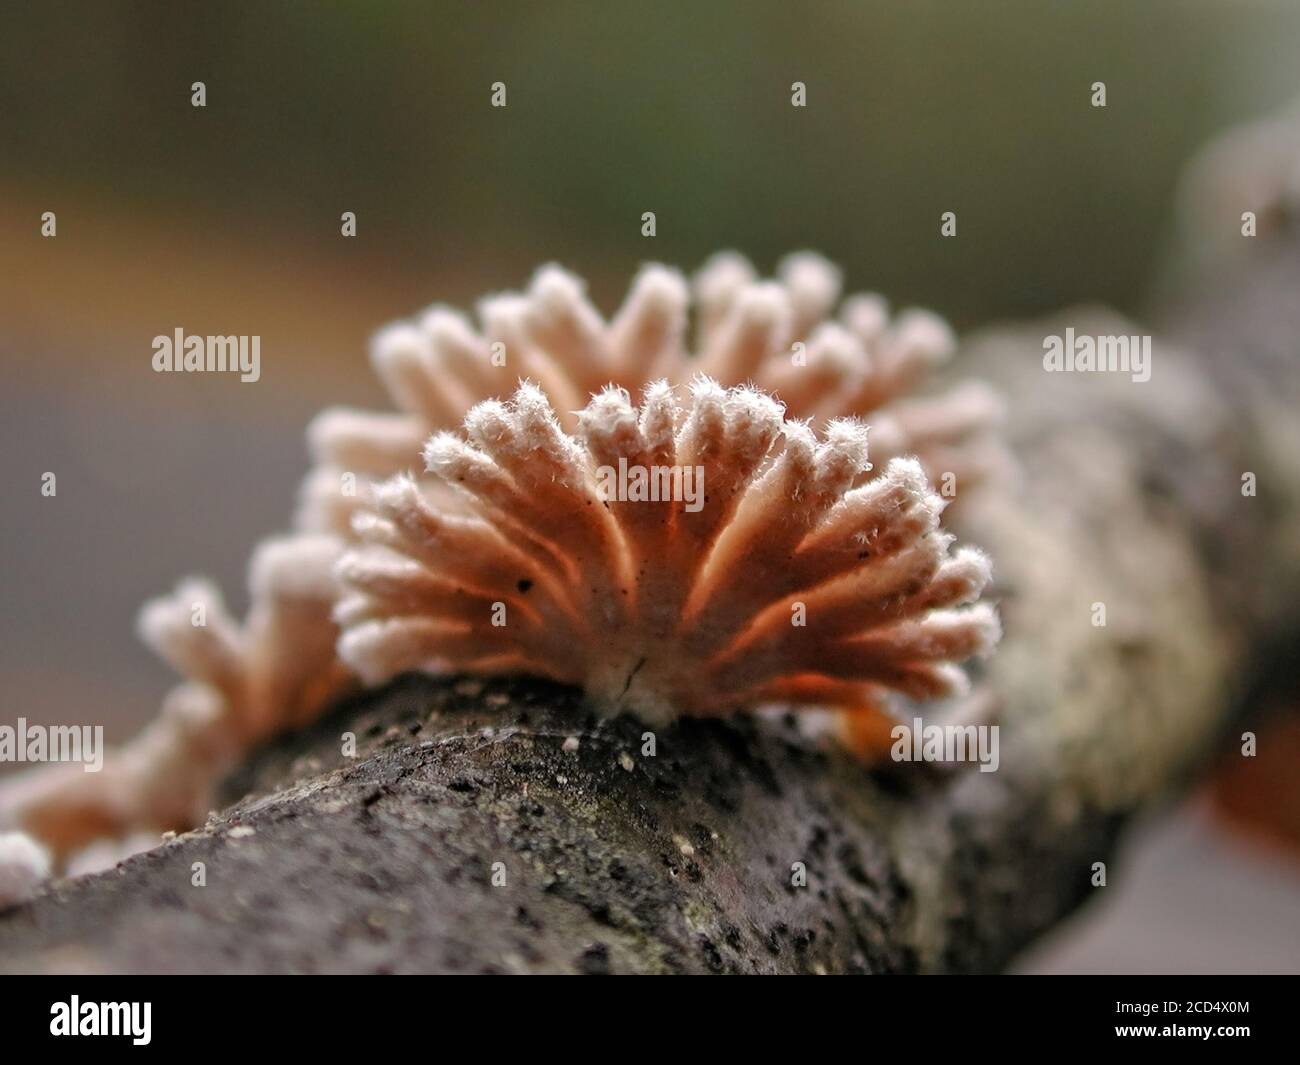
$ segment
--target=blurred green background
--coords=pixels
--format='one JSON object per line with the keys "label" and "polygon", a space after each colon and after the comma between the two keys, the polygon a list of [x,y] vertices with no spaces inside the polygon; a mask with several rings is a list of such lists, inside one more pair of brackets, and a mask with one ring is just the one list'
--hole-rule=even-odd
{"label": "blurred green background", "polygon": [[[439,299],[466,306],[484,292],[521,286],[539,263],[555,259],[587,276],[599,304],[612,311],[636,265],[652,258],[692,269],[718,248],[740,248],[766,271],[787,251],[813,247],[843,265],[849,285],[939,310],[961,329],[1093,300],[1138,313],[1163,260],[1179,170],[1210,134],[1300,94],[1300,3],[1212,0],[789,2],[460,3],[47,3],[7,6],[0,32],[0,461],[4,490],[1,650],[5,719],[103,722],[119,740],[153,714],[171,677],[134,640],[131,623],[140,601],[194,570],[214,576],[242,610],[245,560],[255,539],[286,524],[306,461],[301,429],[327,403],[381,404],[363,352],[375,327]],[[262,381],[152,373],[150,340],[179,326],[190,332],[262,336]],[[940,238],[941,212],[958,213],[957,239]],[[358,237],[339,236],[341,212],[357,213]],[[41,212],[57,213],[58,237],[41,238]],[[58,497],[40,497],[42,472],[57,472]],[[790,106],[791,82],[807,83],[807,108]],[[490,107],[490,86],[506,83],[508,107]],[[1107,107],[1090,107],[1092,82],[1106,83]],[[192,82],[207,84],[207,107],[191,107]],[[642,212],[657,213],[657,236],[641,237]],[[1252,910],[1268,926],[1267,899]]]}
{"label": "blurred green background", "polygon": [[[594,276],[596,293],[613,300],[634,264],[649,257],[693,265],[718,247],[738,246],[766,265],[793,247],[814,246],[843,264],[855,281],[943,310],[961,325],[1094,297],[1128,309],[1145,287],[1180,164],[1209,131],[1294,93],[1300,54],[1298,5],[1197,0],[1001,2],[485,3],[44,4],[10,8],[1,44],[5,178],[39,199],[81,197],[266,249],[295,249],[326,270],[366,258],[415,274],[450,271],[453,297],[517,283],[538,259],[557,258]],[[358,212],[359,247],[337,240],[340,211]],[[941,211],[959,213],[959,240],[939,239]],[[658,237],[639,237],[642,211],[658,212]],[[189,84],[207,82],[208,108],[190,107]],[[489,108],[489,85],[507,84],[508,108]],[[790,107],[790,83],[808,84],[808,108]],[[1106,82],[1108,107],[1089,107],[1090,84]]]}

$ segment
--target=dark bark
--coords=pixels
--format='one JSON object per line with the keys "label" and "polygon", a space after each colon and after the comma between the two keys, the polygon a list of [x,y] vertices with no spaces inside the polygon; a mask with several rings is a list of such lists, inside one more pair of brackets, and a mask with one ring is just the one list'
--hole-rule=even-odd
{"label": "dark bark", "polygon": [[[918,901],[885,841],[901,823],[925,824],[931,841],[961,840],[963,893],[982,899],[980,921],[961,920],[948,964],[988,964],[1053,916],[1062,899],[1027,906],[1021,884],[984,875],[980,860],[1014,831],[1024,861],[1050,882],[1069,876],[1044,818],[1006,795],[999,775],[872,773],[804,738],[788,720],[687,722],[657,734],[655,757],[641,756],[643,726],[627,718],[600,724],[583,711],[578,693],[530,681],[448,682],[412,676],[342,708],[319,726],[261,755],[231,786],[247,795],[206,826],[102,875],[65,883],[3,923],[4,967],[206,971],[809,971],[907,971],[921,964],[907,935]],[[1101,853],[1114,826],[1100,820],[1089,826],[1088,852]],[[355,760],[340,755],[340,736],[349,729],[359,736]],[[796,860],[808,867],[808,887],[790,886]],[[190,885],[194,861],[206,863],[206,887]],[[492,863],[504,862],[506,886],[492,886]],[[568,736],[581,737],[577,752],[562,749]],[[1072,903],[1087,889],[1083,878],[1070,891]]]}

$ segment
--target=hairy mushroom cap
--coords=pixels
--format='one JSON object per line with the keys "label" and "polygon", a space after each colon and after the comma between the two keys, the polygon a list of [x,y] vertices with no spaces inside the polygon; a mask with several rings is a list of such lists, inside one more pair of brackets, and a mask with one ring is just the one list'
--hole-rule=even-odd
{"label": "hairy mushroom cap", "polygon": [[0,912],[23,902],[32,897],[50,874],[50,858],[45,849],[28,835],[20,832],[0,833]]}
{"label": "hairy mushroom cap", "polygon": [[896,458],[870,480],[865,426],[839,419],[818,435],[761,391],[698,378],[685,402],[665,381],[649,385],[638,408],[619,387],[606,388],[578,413],[576,434],[567,435],[541,389],[524,384],[509,402],[487,401],[469,411],[463,433],[432,436],[425,449],[427,470],[465,498],[464,510],[445,514],[407,474],[378,487],[356,521],[359,545],[340,560],[339,655],[370,684],[405,670],[525,671],[582,686],[603,713],[633,712],[654,724],[683,713],[707,716],[770,702],[842,709],[865,716],[884,714],[889,690],[922,699],[957,694],[966,683],[958,662],[990,651],[1000,632],[993,608],[976,602],[989,579],[989,560],[974,548],[951,549],[952,538],[938,529],[942,504],[916,460]]}
{"label": "hairy mushroom cap", "polygon": [[[762,280],[744,257],[730,251],[713,257],[689,280],[672,268],[650,263],[638,272],[621,307],[607,323],[587,297],[582,280],[552,263],[538,269],[526,291],[492,296],[478,304],[479,328],[443,306],[381,330],[372,341],[371,360],[400,413],[380,414],[332,409],[317,417],[308,434],[315,468],[304,484],[297,519],[300,527],[351,538],[351,515],[366,504],[373,482],[406,471],[420,475],[419,443],[431,433],[456,429],[474,404],[510,395],[521,380],[531,381],[554,406],[562,426],[571,432],[589,399],[611,385],[637,395],[655,380],[683,386],[702,373],[729,387],[750,384],[777,397],[794,417],[820,422],[840,417],[872,415],[877,456],[916,455],[933,480],[949,472],[965,487],[1001,468],[1006,459],[993,431],[1002,409],[988,388],[968,386],[924,400],[914,394],[955,349],[955,336],[941,317],[914,309],[892,317],[882,296],[858,293],[841,301],[840,270],[818,254],[801,251],[781,261],[774,280]],[[344,483],[348,472],[362,484]]]}
{"label": "hairy mushroom cap", "polygon": [[[136,846],[145,834],[188,827],[202,819],[218,776],[256,742],[311,721],[353,678],[376,681],[408,667],[527,671],[581,684],[599,707],[664,721],[678,713],[713,714],[768,701],[845,708],[867,736],[882,718],[886,691],[931,698],[960,691],[966,679],[955,663],[990,649],[999,631],[991,608],[974,603],[988,579],[988,561],[976,550],[951,551],[930,481],[947,472],[969,485],[1001,464],[997,398],[977,384],[925,399],[914,392],[954,348],[944,321],[923,310],[892,316],[879,295],[840,296],[840,271],[811,252],[789,256],[767,282],[740,255],[724,252],[691,277],[653,263],[639,271],[622,306],[607,323],[587,299],[582,281],[553,264],[538,269],[526,292],[491,295],[477,305],[478,325],[443,305],[379,331],[371,344],[371,361],[398,409],[390,414],[327,409],[308,428],[313,467],[300,491],[295,535],[265,542],[250,563],[251,608],[241,625],[229,615],[215,586],[192,579],[141,611],[141,637],[186,678],[167,695],[159,716],[92,775],[70,764],[45,766],[0,780],[0,828],[19,828],[47,846],[58,866],[98,839]],[[37,869],[24,843],[0,855],[0,878]],[[872,413],[875,468],[866,460],[866,429],[851,417]],[[620,478],[629,466],[661,471],[632,487]]]}
{"label": "hairy mushroom cap", "polygon": [[330,615],[337,595],[333,570],[340,550],[333,537],[294,536],[264,541],[250,564],[251,609],[242,626],[230,616],[215,585],[195,577],[179,583],[173,593],[148,602],[139,613],[138,628],[141,638],[186,679],[167,694],[160,712],[137,737],[107,756],[100,773],[85,773],[80,764],[64,763],[38,767],[0,781],[0,827],[20,828],[40,839],[60,862],[97,839],[125,837],[144,829],[156,832],[188,828],[201,819],[210,807],[212,787],[245,750],[278,732],[305,724],[351,680],[334,652],[336,631]]}

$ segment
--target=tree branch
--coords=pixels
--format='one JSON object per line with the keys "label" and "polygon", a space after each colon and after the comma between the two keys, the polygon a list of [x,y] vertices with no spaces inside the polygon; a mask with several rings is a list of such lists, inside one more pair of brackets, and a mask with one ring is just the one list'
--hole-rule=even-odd
{"label": "tree branch", "polygon": [[[1135,327],[1094,311],[975,339],[960,371],[993,379],[1009,397],[1010,433],[1023,468],[1016,482],[959,502],[962,536],[992,553],[1007,638],[977,682],[1002,731],[997,772],[893,766],[871,772],[782,719],[690,721],[657,733],[655,755],[642,754],[644,727],[628,718],[598,723],[573,691],[523,679],[490,682],[409,677],[339,707],[327,720],[259,755],[228,787],[234,802],[205,826],[101,875],[65,882],[0,921],[0,967],[10,970],[744,972],[994,970],[1092,893],[1093,863],[1107,860],[1124,819],[1185,781],[1230,724],[1260,647],[1292,630],[1300,563],[1293,548],[1300,491],[1293,446],[1300,368],[1257,353],[1227,362],[1221,345],[1205,360],[1156,341],[1151,383],[1112,374],[1047,374],[1041,365],[1043,335],[1065,331],[1131,334]],[[1258,497],[1242,496],[1242,473],[1257,473]],[[356,757],[340,753],[344,731],[358,735]],[[204,862],[206,887],[192,887],[194,863]],[[807,868],[807,887],[792,885],[793,864]]]}

